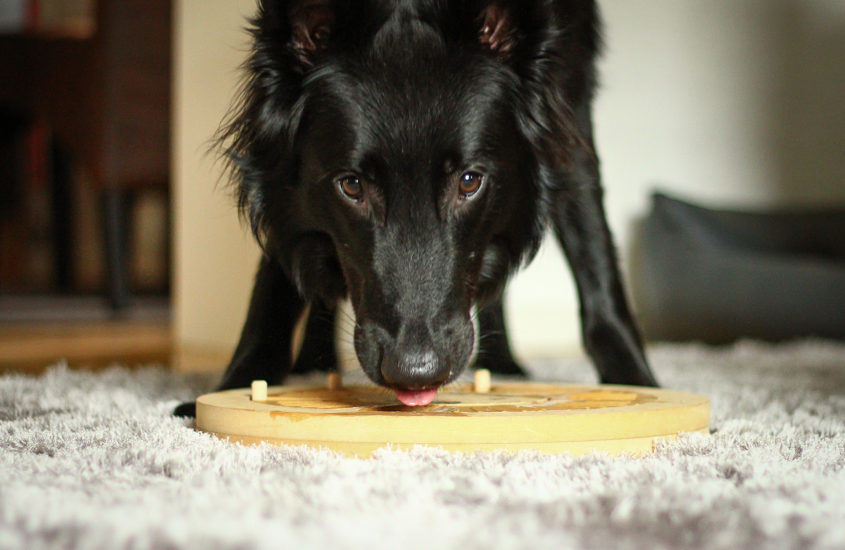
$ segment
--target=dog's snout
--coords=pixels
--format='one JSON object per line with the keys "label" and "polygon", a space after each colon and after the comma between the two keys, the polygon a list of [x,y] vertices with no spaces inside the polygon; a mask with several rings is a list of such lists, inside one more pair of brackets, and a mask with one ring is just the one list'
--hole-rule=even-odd
{"label": "dog's snout", "polygon": [[421,351],[401,352],[395,348],[391,350],[385,350],[382,356],[380,369],[386,383],[391,387],[408,390],[431,389],[436,388],[443,384],[449,376],[450,371],[448,360],[431,350]]}
{"label": "dog's snout", "polygon": [[393,388],[406,389],[421,389],[435,388],[443,384],[449,375],[448,351],[452,344],[443,335],[441,330],[434,329],[424,320],[416,319],[407,321],[400,325],[396,338],[389,342],[385,342],[379,367],[385,382]]}
{"label": "dog's snout", "polygon": [[451,321],[438,323],[423,320],[405,321],[395,330],[389,330],[372,322],[364,322],[356,335],[356,350],[364,370],[377,382],[393,389],[406,391],[435,390],[459,374],[471,355],[474,341],[474,329],[468,317],[455,317]]}

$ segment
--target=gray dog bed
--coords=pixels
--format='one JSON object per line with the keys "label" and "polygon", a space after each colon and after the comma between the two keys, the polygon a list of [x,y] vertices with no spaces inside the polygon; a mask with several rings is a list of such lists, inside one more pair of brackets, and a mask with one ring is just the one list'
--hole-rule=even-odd
{"label": "gray dog bed", "polygon": [[694,339],[719,344],[745,336],[773,340],[805,336],[845,339],[845,210],[745,212],[707,209],[656,193],[652,199],[652,208],[641,229],[636,261],[632,267],[635,300],[646,337],[652,340],[679,340]]}

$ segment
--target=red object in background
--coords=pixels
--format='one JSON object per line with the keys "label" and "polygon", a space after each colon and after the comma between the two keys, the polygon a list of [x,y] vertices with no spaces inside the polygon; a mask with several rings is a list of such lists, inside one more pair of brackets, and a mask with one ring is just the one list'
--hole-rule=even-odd
{"label": "red object in background", "polygon": [[0,0],[0,34],[34,34],[81,39],[88,38],[94,34],[96,23],[96,0]]}
{"label": "red object in background", "polygon": [[39,27],[41,8],[39,0],[27,0],[24,7],[25,13],[25,24],[26,30],[33,31],[37,30]]}
{"label": "red object in background", "polygon": [[31,125],[30,129],[25,138],[26,146],[26,163],[25,172],[29,185],[34,188],[43,189],[48,186],[49,178],[49,164],[47,152],[49,145],[49,131],[46,125],[36,123]]}

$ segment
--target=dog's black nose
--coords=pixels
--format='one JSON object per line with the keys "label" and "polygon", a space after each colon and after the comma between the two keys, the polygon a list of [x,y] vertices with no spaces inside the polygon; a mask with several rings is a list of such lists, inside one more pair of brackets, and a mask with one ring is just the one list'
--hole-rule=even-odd
{"label": "dog's black nose", "polygon": [[383,378],[388,385],[396,389],[407,390],[435,389],[445,383],[450,374],[450,368],[447,359],[433,351],[407,350],[403,351],[395,348],[383,352],[380,368]]}
{"label": "dog's black nose", "polygon": [[445,315],[402,320],[395,327],[363,319],[355,330],[355,348],[363,370],[374,381],[395,391],[400,401],[407,405],[422,405],[431,402],[438,388],[456,377],[462,370],[472,354],[474,338],[473,325],[468,315],[454,315],[443,322]]}
{"label": "dog's black nose", "polygon": [[455,343],[444,326],[419,319],[402,322],[395,338],[382,342],[382,350],[379,368],[386,384],[394,389],[407,390],[435,389],[447,381],[451,373],[449,352],[455,350]]}

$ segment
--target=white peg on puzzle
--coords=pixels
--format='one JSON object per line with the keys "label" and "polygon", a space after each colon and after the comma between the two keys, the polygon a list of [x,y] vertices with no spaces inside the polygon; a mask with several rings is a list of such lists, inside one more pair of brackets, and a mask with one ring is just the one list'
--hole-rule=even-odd
{"label": "white peg on puzzle", "polygon": [[340,373],[334,372],[328,374],[327,379],[327,385],[328,389],[333,391],[341,389],[342,385],[342,378]]}
{"label": "white peg on puzzle", "polygon": [[479,393],[489,393],[491,386],[491,377],[489,369],[479,369],[475,371],[474,382],[474,392]]}
{"label": "white peg on puzzle", "polygon": [[251,385],[251,395],[252,401],[266,401],[268,396],[268,385],[266,381],[262,380],[254,380]]}

